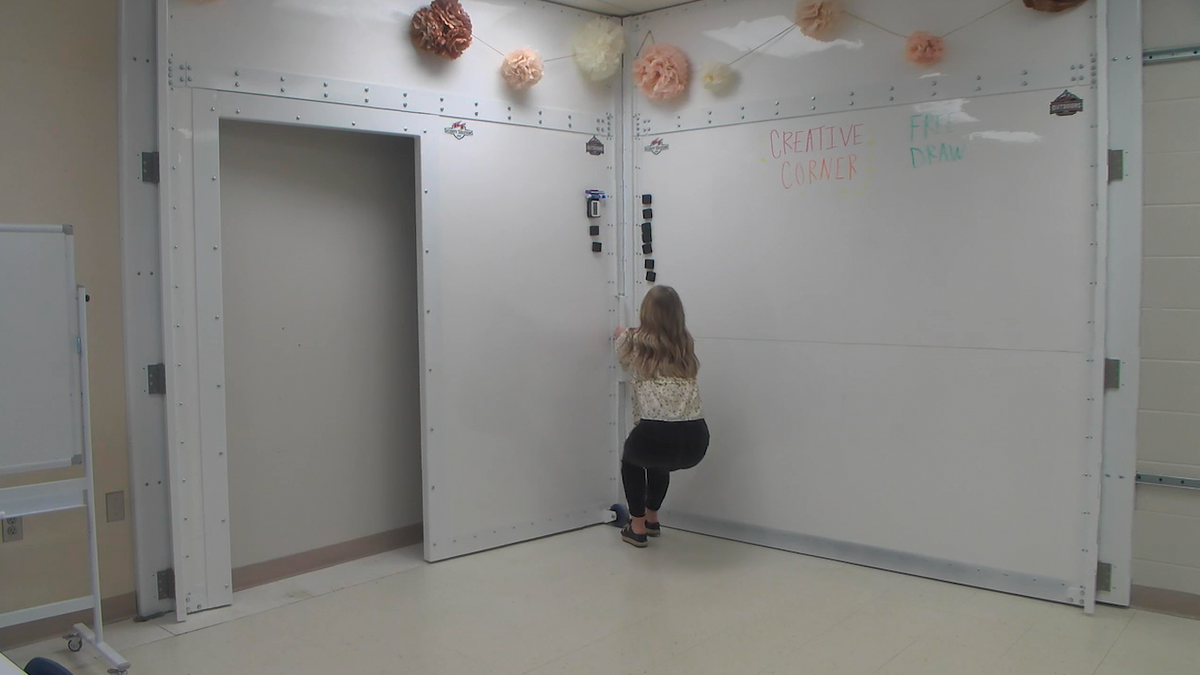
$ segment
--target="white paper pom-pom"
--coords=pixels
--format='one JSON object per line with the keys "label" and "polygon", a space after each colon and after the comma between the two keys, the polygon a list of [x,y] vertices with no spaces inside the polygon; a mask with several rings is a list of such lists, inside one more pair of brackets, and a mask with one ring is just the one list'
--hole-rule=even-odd
{"label": "white paper pom-pom", "polygon": [[737,81],[737,74],[729,64],[723,63],[710,63],[701,70],[701,80],[705,88],[715,94],[723,94],[728,92]]}
{"label": "white paper pom-pom", "polygon": [[579,29],[572,40],[572,47],[575,60],[580,70],[595,81],[603,81],[615,75],[620,69],[621,60],[626,44],[622,27],[603,18],[596,18]]}

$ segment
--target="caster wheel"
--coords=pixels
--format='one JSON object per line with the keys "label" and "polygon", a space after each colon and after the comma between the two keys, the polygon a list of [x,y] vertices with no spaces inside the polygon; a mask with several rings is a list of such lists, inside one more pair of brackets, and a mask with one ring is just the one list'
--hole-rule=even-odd
{"label": "caster wheel", "polygon": [[612,504],[611,510],[616,514],[616,519],[611,523],[614,527],[623,528],[630,523],[630,519],[629,512],[625,506],[621,504]]}
{"label": "caster wheel", "polygon": [[83,645],[83,641],[81,637],[75,637],[69,639],[67,644],[68,648],[71,652],[78,652],[82,650]]}

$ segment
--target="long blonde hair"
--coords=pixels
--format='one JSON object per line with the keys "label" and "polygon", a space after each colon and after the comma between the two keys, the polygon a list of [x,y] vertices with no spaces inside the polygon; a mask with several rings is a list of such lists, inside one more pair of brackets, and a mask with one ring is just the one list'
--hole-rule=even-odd
{"label": "long blonde hair", "polygon": [[635,374],[644,379],[653,379],[659,377],[696,378],[699,368],[699,362],[695,354],[694,340],[686,326],[684,309],[678,293],[670,286],[653,286],[645,296],[640,309],[640,327],[630,330],[621,350],[620,359],[629,365]]}

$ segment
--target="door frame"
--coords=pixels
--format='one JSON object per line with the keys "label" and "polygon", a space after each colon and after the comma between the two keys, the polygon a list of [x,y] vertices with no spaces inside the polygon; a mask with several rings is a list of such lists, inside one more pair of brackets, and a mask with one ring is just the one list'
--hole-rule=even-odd
{"label": "door frame", "polygon": [[437,258],[428,254],[437,224],[433,185],[436,168],[436,142],[424,142],[439,120],[430,115],[196,88],[179,88],[168,92],[162,195],[163,215],[160,224],[164,351],[167,374],[167,439],[177,620],[183,620],[192,613],[231,604],[233,596],[228,487],[221,235],[220,126],[221,119],[411,137],[416,147],[418,322],[420,360],[421,446],[426,559],[430,559],[430,530],[437,515],[429,512],[430,456],[427,433],[432,382],[426,376],[438,363],[440,342],[429,299],[436,296]]}
{"label": "door frame", "polygon": [[[1099,550],[1100,578],[1110,578],[1109,590],[1097,589],[1097,602],[1121,606],[1130,605],[1133,551],[1132,542],[1137,463],[1137,423],[1139,400],[1143,206],[1143,143],[1142,22],[1141,3],[1098,0],[1098,35],[1106,38],[1098,49],[1100,65],[1106,73],[1106,84],[1107,128],[1101,140],[1098,178],[1103,186],[1100,196],[1106,206],[1108,222],[1105,252],[1106,295],[1104,357],[1120,363],[1119,387],[1105,391],[1103,406],[1101,498],[1099,525]],[[1110,175],[1104,160],[1109,150],[1122,151],[1123,175]]]}

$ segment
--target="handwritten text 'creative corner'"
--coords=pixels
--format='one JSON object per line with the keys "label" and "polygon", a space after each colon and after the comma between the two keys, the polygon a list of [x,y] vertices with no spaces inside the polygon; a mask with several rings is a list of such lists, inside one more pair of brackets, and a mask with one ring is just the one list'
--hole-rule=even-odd
{"label": "handwritten text 'creative corner'", "polygon": [[865,144],[863,123],[850,125],[823,126],[794,131],[772,129],[769,134],[769,141],[772,157],[776,159],[797,156],[782,162],[780,175],[783,188],[788,189],[826,181],[853,181],[860,173],[857,154],[851,150]]}

